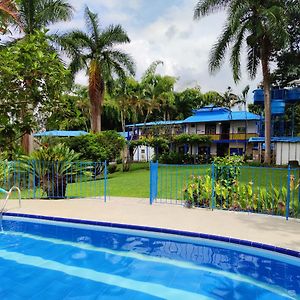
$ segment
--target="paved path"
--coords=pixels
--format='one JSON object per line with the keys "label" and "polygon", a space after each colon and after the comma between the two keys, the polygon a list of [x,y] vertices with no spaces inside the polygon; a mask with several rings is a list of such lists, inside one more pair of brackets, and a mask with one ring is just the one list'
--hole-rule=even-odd
{"label": "paved path", "polygon": [[166,204],[154,204],[150,207],[148,199],[135,199],[112,197],[105,203],[102,200],[96,199],[56,200],[22,200],[22,208],[17,209],[17,202],[9,199],[8,212],[16,212],[49,216],[66,217],[78,219],[97,220],[107,222],[123,223],[147,226],[168,228],[226,236],[258,242],[300,251],[300,220],[292,219],[287,221],[282,217],[277,217],[253,214],[203,209],[188,209],[181,206]]}

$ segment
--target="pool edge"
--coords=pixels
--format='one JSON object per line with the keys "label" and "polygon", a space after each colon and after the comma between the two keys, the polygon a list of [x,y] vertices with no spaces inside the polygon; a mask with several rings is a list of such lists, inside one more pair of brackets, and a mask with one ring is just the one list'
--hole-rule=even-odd
{"label": "pool edge", "polygon": [[197,232],[187,231],[165,228],[147,226],[119,223],[115,223],[99,221],[90,220],[76,219],[61,217],[45,216],[41,215],[27,214],[6,212],[2,215],[4,216],[21,217],[25,218],[45,220],[51,221],[64,222],[75,223],[89,225],[101,226],[106,227],[127,229],[148,231],[149,232],[163,233],[176,235],[197,238],[201,238],[211,240],[224,242],[233,244],[246,246],[274,252],[287,255],[298,258],[300,258],[300,252],[293,250],[266,244],[240,239]]}

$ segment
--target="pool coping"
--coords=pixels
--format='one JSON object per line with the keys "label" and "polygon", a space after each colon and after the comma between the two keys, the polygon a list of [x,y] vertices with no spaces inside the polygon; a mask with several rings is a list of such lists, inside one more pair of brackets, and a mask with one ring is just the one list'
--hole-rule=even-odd
{"label": "pool coping", "polygon": [[237,245],[241,245],[270,251],[291,256],[293,257],[300,258],[300,252],[293,250],[288,249],[267,244],[260,243],[247,240],[234,238],[223,236],[208,234],[199,232],[185,231],[173,229],[164,228],[147,226],[118,223],[106,222],[100,221],[59,217],[48,216],[29,214],[20,213],[4,212],[2,216],[20,217],[34,219],[53,221],[73,223],[106,227],[139,230],[151,232],[170,234],[176,235],[196,238],[200,238],[217,241],[225,242]]}

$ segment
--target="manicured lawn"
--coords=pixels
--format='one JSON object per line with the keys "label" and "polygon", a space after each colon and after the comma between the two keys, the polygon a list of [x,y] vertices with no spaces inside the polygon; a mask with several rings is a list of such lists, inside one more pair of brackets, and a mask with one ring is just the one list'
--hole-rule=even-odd
{"label": "manicured lawn", "polygon": [[[132,164],[130,172],[123,172],[119,171],[108,175],[107,186],[107,195],[112,196],[137,197],[149,198],[150,180],[149,163]],[[177,166],[174,165],[170,166],[159,167],[158,176],[158,197],[162,199],[183,199],[183,190],[186,186],[191,176],[191,175],[198,176],[210,174],[211,170],[211,165],[185,166]],[[246,166],[241,168],[241,174],[239,180],[244,183],[253,182],[253,187],[257,188],[262,187],[270,188],[273,186],[280,188],[283,186],[287,187],[287,177],[288,173],[287,169],[255,168]],[[104,195],[104,180],[100,179],[95,181],[89,181],[69,183],[67,189],[67,197],[98,197]],[[22,192],[22,198],[34,198],[33,190],[24,188]],[[45,197],[40,189],[36,189],[35,198]],[[296,182],[299,178],[299,172],[291,172],[295,177]]]}
{"label": "manicured lawn", "polygon": [[[149,184],[150,172],[148,166],[150,165],[146,163],[142,163],[140,164],[133,164],[131,168],[130,172],[123,172],[119,171],[108,175],[107,188],[107,194],[110,196],[117,196],[132,197],[149,198]],[[86,182],[69,184],[67,194],[70,198],[72,195],[76,195],[76,197],[99,196],[104,194],[104,180],[98,180],[94,182]]]}

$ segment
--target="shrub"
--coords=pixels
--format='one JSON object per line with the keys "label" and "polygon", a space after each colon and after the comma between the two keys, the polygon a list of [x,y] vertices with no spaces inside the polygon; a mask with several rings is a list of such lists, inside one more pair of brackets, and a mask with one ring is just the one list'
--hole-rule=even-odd
{"label": "shrub", "polygon": [[240,166],[244,163],[243,158],[242,156],[227,156],[223,157],[214,157],[215,175],[216,181],[220,182],[223,186],[230,187],[232,187],[235,182],[237,182],[238,178],[240,174]]}
{"label": "shrub", "polygon": [[43,191],[47,194],[48,198],[64,198],[66,194],[67,182],[67,178],[76,176],[78,174],[82,173],[83,167],[79,164],[73,164],[74,161],[78,160],[79,154],[76,153],[63,144],[58,144],[52,147],[43,147],[32,153],[31,156],[22,156],[20,163],[20,169],[33,176],[35,183],[42,188]]}
{"label": "shrub", "polygon": [[95,161],[112,161],[119,157],[120,153],[123,148],[125,144],[125,139],[119,135],[116,131],[105,131],[95,134],[89,134],[71,138],[65,139],[63,140],[69,148],[80,154],[79,158],[82,160]]}
{"label": "shrub", "polygon": [[193,164],[195,161],[195,157],[187,153],[187,154],[180,153],[175,151],[169,151],[171,152],[166,152],[160,155],[158,159],[159,162],[165,164]]}
{"label": "shrub", "polygon": [[116,172],[117,170],[117,164],[111,164],[109,165],[108,166],[108,173],[111,174]]}
{"label": "shrub", "polygon": [[184,198],[186,201],[186,207],[190,208],[194,206],[197,207],[209,207],[210,205],[211,198],[212,192],[212,181],[210,176],[208,175],[204,175],[206,176],[191,176],[190,180],[183,192],[184,194]]}

